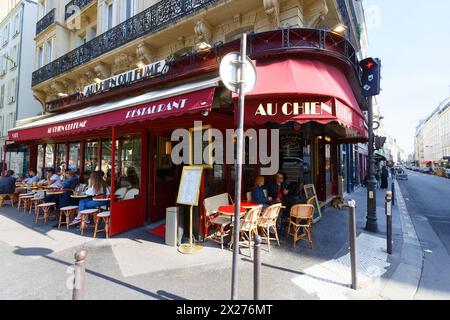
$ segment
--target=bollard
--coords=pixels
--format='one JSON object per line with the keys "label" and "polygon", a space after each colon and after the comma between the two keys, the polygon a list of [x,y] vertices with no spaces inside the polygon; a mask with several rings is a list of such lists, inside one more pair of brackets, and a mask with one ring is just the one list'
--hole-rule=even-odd
{"label": "bollard", "polygon": [[254,242],[255,242],[254,249],[254,300],[256,301],[261,300],[260,297],[261,274],[261,244],[262,240],[261,236],[257,235],[255,235]]}
{"label": "bollard", "polygon": [[357,290],[357,267],[356,260],[357,262],[356,249],[356,202],[353,200],[348,201],[349,213],[349,240],[350,244],[351,266],[351,275],[352,283],[351,287],[353,290]]}
{"label": "bollard", "polygon": [[395,183],[393,180],[391,189],[392,191],[392,206],[395,206]]}
{"label": "bollard", "polygon": [[85,261],[87,254],[87,250],[83,249],[79,249],[75,254],[75,264],[74,277],[73,296],[72,300],[83,300],[84,292],[85,270]]}
{"label": "bollard", "polygon": [[392,245],[393,247],[392,238],[392,192],[386,192],[385,210],[387,221],[387,253],[391,255],[392,253]]}

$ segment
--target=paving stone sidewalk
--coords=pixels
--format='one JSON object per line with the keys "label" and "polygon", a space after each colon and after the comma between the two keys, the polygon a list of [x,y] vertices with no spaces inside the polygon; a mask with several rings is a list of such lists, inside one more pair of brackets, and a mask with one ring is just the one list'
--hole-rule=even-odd
{"label": "paving stone sidewalk", "polygon": [[[206,243],[204,251],[198,255],[188,256],[179,254],[176,249],[165,245],[163,239],[147,234],[149,226],[131,231],[108,240],[101,239],[93,240],[91,234],[81,237],[78,230],[55,229],[50,225],[35,225],[31,216],[3,206],[0,210],[0,254],[2,261],[0,268],[0,299],[71,299],[71,291],[73,256],[76,250],[83,246],[88,249],[85,298],[90,299],[155,299],[159,300],[188,299],[229,299],[231,291],[231,251],[221,250],[215,243]],[[348,241],[348,210],[326,209],[320,222],[315,225],[313,230],[314,248],[310,249],[306,243],[301,243],[294,251],[291,239],[281,238],[281,247],[272,246],[270,253],[263,245],[262,261],[263,299],[288,300],[297,299],[399,299],[412,298],[417,287],[417,275],[421,262],[421,250],[399,193],[399,207],[394,208],[394,254],[390,257],[386,254],[384,200],[384,191],[377,194],[378,217],[380,232],[376,234],[365,233],[366,189],[361,188],[347,197],[357,200],[358,264],[359,287],[357,291],[350,289],[350,275]],[[239,264],[239,299],[252,299],[253,261],[247,249],[243,248]]]}

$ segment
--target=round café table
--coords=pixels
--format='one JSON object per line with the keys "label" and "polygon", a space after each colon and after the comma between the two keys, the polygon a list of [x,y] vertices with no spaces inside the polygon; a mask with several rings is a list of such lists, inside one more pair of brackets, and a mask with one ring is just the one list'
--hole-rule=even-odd
{"label": "round caf\u00e9 table", "polygon": [[242,200],[241,203],[241,207],[247,210],[249,210],[259,205],[257,202],[250,201],[246,201]]}
{"label": "round caf\u00e9 table", "polygon": [[88,198],[89,196],[85,194],[77,195],[72,194],[70,197],[74,199],[81,199]]}
{"label": "round caf\u00e9 table", "polygon": [[[234,225],[233,223],[234,219],[235,207],[234,205],[228,205],[226,206],[222,206],[218,208],[219,213],[224,216],[230,217],[232,220],[232,225]],[[240,211],[240,215],[241,217],[244,216],[247,211],[248,210],[241,206]],[[233,245],[234,239],[233,233],[231,239],[231,240],[228,246],[229,246],[229,249],[231,249]],[[233,227],[233,231],[234,233],[234,229]]]}

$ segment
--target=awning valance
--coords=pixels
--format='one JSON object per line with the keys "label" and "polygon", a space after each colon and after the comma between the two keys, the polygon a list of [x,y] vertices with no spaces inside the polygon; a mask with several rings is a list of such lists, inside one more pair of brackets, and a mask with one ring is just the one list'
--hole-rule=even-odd
{"label": "awning valance", "polygon": [[97,106],[88,107],[83,109],[57,115],[30,123],[13,129],[8,132],[10,141],[23,141],[50,138],[94,130],[141,121],[145,121],[175,116],[207,110],[212,107],[215,90],[219,83],[219,78],[188,84],[168,89],[150,92],[139,96]]}
{"label": "awning valance", "polygon": [[324,124],[335,122],[351,129],[357,134],[354,138],[368,138],[368,132],[363,115],[347,79],[342,70],[319,60],[310,60],[288,59],[276,61],[268,61],[257,64],[258,77],[256,86],[247,96],[245,115],[246,122],[260,124],[271,122],[284,123],[291,121],[295,121],[301,124],[312,121]]}

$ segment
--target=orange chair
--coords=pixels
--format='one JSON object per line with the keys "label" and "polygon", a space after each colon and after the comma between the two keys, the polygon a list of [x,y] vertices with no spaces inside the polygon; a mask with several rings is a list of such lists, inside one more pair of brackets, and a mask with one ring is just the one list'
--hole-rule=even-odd
{"label": "orange chair", "polygon": [[262,210],[262,204],[251,209],[247,212],[242,220],[241,224],[240,233],[241,242],[248,245],[250,253],[250,257],[252,257],[252,251],[253,237],[258,234],[258,223]]}

